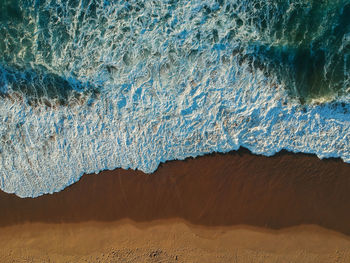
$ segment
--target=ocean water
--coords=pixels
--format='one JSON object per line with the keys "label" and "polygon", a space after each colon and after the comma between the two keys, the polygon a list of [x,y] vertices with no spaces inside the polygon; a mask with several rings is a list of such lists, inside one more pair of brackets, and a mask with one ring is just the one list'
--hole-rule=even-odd
{"label": "ocean water", "polygon": [[270,156],[283,149],[295,152],[313,153],[321,158],[338,157],[350,163],[350,0],[345,0],[215,0],[112,1],[102,0],[1,0],[0,7],[0,187],[3,191],[23,197],[33,197],[62,190],[79,179],[85,173],[92,173],[107,169],[124,168],[138,169],[148,173],[155,171],[161,162],[216,152],[227,152],[243,146],[255,153]]}

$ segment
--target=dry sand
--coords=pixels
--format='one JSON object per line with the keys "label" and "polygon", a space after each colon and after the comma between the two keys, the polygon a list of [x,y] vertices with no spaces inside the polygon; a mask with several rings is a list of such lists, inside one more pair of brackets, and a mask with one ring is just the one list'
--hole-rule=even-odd
{"label": "dry sand", "polygon": [[122,170],[106,171],[96,175],[86,175],[77,183],[58,193],[33,199],[21,199],[13,195],[0,192],[0,262],[350,262],[350,165],[334,159],[322,161],[312,155],[283,153],[270,158],[252,155],[245,149],[227,154],[215,154],[198,158],[164,163],[153,175],[146,175],[139,171]]}
{"label": "dry sand", "polygon": [[350,256],[350,240],[346,236],[314,226],[301,226],[275,231],[245,226],[227,227],[204,227],[194,226],[178,220],[165,220],[146,224],[134,223],[123,220],[122,222],[110,223],[93,222],[81,223],[47,224],[39,223],[8,227],[1,229],[0,252],[0,262],[199,262],[274,262],[313,262],[317,263],[342,262],[349,262]]}

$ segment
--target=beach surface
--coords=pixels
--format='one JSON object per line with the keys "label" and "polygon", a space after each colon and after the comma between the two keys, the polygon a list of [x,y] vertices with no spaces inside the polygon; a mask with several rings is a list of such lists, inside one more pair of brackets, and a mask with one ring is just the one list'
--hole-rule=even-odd
{"label": "beach surface", "polygon": [[313,155],[280,153],[272,157],[257,156],[244,149],[226,154],[215,154],[182,161],[173,161],[162,164],[154,174],[148,174],[138,171],[120,169],[102,172],[96,175],[84,175],[80,181],[58,193],[32,198],[21,198],[0,191],[0,262],[7,262],[350,262],[350,166],[338,159],[320,160]]}

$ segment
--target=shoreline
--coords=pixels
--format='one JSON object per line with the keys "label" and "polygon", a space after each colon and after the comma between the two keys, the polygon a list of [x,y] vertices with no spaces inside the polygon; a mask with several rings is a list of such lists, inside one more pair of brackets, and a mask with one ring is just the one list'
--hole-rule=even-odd
{"label": "shoreline", "polygon": [[[350,197],[350,165],[338,159],[321,160],[312,155],[283,152],[270,157],[251,154],[246,148],[225,154],[215,153],[195,158],[188,158],[182,161],[169,161],[161,164],[154,174],[146,174],[140,171],[118,169],[97,174],[84,175],[78,182],[57,193],[44,195],[36,198],[20,198],[13,194],[8,194],[0,191],[0,209],[7,212],[0,215],[0,227],[25,222],[79,222],[88,220],[111,221],[127,218],[139,222],[177,217],[188,221],[193,224],[219,226],[242,224],[257,226],[267,226],[274,229],[303,224],[315,224],[350,235],[350,212],[345,211]],[[281,216],[281,212],[286,213],[286,217]],[[233,216],[229,211],[235,212]]]}
{"label": "shoreline", "polygon": [[[192,257],[184,261],[195,262],[195,255],[206,255],[208,262],[216,262],[212,256],[218,253],[232,262],[233,252],[258,260],[268,257],[273,262],[283,256],[290,256],[290,262],[326,262],[336,257],[340,250],[345,261],[350,259],[350,215],[348,207],[350,199],[350,165],[338,159],[321,160],[315,156],[307,154],[279,153],[272,157],[254,155],[244,148],[238,151],[222,154],[217,153],[195,158],[189,158],[183,161],[171,161],[161,164],[154,174],[146,174],[140,171],[118,169],[84,176],[79,181],[60,192],[35,198],[20,198],[0,191],[0,243],[11,250],[37,259],[41,255],[36,249],[39,245],[51,255],[54,251],[62,256],[53,261],[69,261],[76,262],[83,259],[82,254],[77,258],[66,257],[82,246],[98,253],[106,253],[110,256],[103,261],[109,262],[111,255],[106,249],[124,249],[133,249],[130,253],[143,262],[148,262],[145,258],[157,245],[164,255],[172,255],[168,262],[172,262],[176,253],[181,259],[188,253],[187,248],[191,249]],[[225,250],[221,250],[222,242],[229,243]],[[7,263],[6,258],[0,250],[0,259]],[[95,250],[92,246],[94,239],[99,244]],[[23,252],[21,242],[25,244],[27,250]],[[160,245],[163,241],[168,245],[164,247]],[[64,242],[71,245],[65,248]],[[145,243],[154,244],[152,248]],[[46,239],[47,247],[42,244]],[[143,246],[139,239],[145,242]],[[120,240],[121,234],[125,239]],[[207,262],[202,258],[200,262]],[[285,251],[294,251],[289,254]],[[96,262],[95,258],[90,262]]]}

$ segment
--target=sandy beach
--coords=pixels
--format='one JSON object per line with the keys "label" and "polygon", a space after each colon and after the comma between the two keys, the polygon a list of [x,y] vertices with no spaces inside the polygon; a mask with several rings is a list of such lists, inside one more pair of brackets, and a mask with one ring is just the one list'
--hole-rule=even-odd
{"label": "sandy beach", "polygon": [[60,192],[35,198],[21,199],[12,194],[0,193],[0,262],[7,262],[285,262],[350,262],[350,166],[337,159],[320,160],[314,155],[280,153],[273,157],[256,156],[244,149],[226,154],[213,154],[198,158],[167,162],[161,165],[154,174],[145,174],[139,171],[125,170],[104,171],[96,175],[84,175],[80,181]]}
{"label": "sandy beach", "polygon": [[121,263],[166,262],[199,263],[350,263],[350,0],[208,0],[119,1],[99,0],[0,0],[0,263],[62,262]]}

